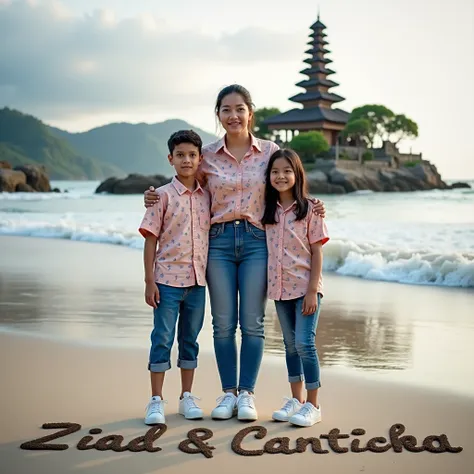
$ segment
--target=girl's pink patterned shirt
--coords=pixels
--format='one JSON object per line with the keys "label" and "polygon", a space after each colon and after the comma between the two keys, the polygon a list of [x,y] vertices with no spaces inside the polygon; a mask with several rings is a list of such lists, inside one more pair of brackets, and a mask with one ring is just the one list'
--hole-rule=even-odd
{"label": "girl's pink patterned shirt", "polygon": [[198,178],[210,193],[211,197],[211,224],[225,222],[240,219],[245,219],[255,226],[263,230],[263,226],[260,221],[263,216],[264,206],[265,174],[270,157],[279,147],[273,142],[259,139],[251,135],[251,147],[240,163],[231,155],[226,146],[224,138],[205,146],[203,150],[203,161],[199,167]]}
{"label": "girl's pink patterned shirt", "polygon": [[175,176],[171,182],[157,189],[160,198],[154,206],[147,208],[146,212],[139,229],[139,231],[145,238],[149,232],[158,238],[158,243],[155,264],[155,282],[176,287],[185,287],[197,285],[206,286],[205,278],[208,253],[208,238],[210,227],[210,202],[209,193],[201,188],[198,182],[194,192],[189,191]]}
{"label": "girl's pink patterned shirt", "polygon": [[[311,250],[310,245],[319,242],[323,245],[329,240],[327,228],[323,218],[313,213],[313,203],[309,200],[307,216],[298,222],[294,211],[297,202],[285,210],[278,202],[276,214],[276,224],[265,226],[268,251],[268,298],[275,300],[290,300],[306,295],[310,278],[311,268]],[[318,293],[323,294],[323,282],[321,276],[318,282]]]}

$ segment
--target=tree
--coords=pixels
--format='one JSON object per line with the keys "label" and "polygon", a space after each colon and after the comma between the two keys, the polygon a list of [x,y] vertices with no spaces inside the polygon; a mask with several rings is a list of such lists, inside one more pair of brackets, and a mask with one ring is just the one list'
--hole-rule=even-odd
{"label": "tree", "polygon": [[390,120],[386,126],[386,129],[390,137],[394,135],[392,139],[396,146],[401,140],[408,139],[412,139],[418,137],[418,127],[417,123],[402,114],[397,114]]}
{"label": "tree", "polygon": [[349,118],[349,122],[360,119],[364,119],[368,120],[370,126],[368,135],[369,145],[373,148],[374,139],[379,136],[382,141],[387,137],[388,133],[386,128],[388,123],[392,120],[395,115],[393,111],[382,105],[372,104],[355,108],[352,112]]}
{"label": "tree", "polygon": [[361,147],[362,143],[370,143],[371,128],[371,124],[368,119],[362,118],[357,118],[359,119],[350,120],[346,125],[342,133],[344,137],[354,140],[358,149],[358,159],[359,163],[362,163],[362,149]]}
{"label": "tree", "polygon": [[268,118],[281,113],[278,108],[263,108],[255,110],[254,115],[254,134],[258,137],[264,139],[270,139],[273,134],[263,122]]}
{"label": "tree", "polygon": [[316,156],[329,150],[330,147],[324,135],[320,132],[314,131],[304,132],[299,134],[292,139],[289,146],[298,153],[303,161],[308,162],[312,161]]}

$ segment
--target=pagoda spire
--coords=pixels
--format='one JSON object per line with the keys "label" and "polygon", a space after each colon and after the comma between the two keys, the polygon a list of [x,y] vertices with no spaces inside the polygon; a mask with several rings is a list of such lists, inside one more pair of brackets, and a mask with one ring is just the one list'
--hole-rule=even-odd
{"label": "pagoda spire", "polygon": [[320,19],[320,9],[318,5],[318,10],[317,21],[310,26],[312,31],[308,44],[310,48],[304,52],[311,56],[303,61],[310,66],[299,72],[309,77],[308,79],[298,83],[297,86],[304,88],[305,92],[295,95],[289,99],[293,101],[302,104],[304,108],[318,107],[331,108],[332,104],[344,100],[344,98],[328,91],[339,84],[329,79],[328,76],[336,72],[326,66],[333,61],[325,56],[330,52],[325,46],[328,45],[327,36],[325,32],[326,27]]}

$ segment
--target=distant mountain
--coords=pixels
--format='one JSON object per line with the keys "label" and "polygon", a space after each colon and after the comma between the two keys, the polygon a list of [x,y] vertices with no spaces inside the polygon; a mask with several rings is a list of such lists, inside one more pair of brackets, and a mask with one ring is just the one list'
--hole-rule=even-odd
{"label": "distant mountain", "polygon": [[104,163],[115,166],[128,173],[155,174],[172,175],[172,169],[167,160],[168,151],[167,142],[170,135],[174,132],[181,129],[192,129],[200,135],[205,145],[215,140],[215,136],[189,124],[183,120],[171,119],[160,123],[148,124],[113,123],[80,133],[70,133],[50,126],[50,131],[56,136],[67,141],[78,152],[87,156],[92,156]]}
{"label": "distant mountain", "polygon": [[51,179],[101,179],[116,175],[124,175],[123,171],[112,165],[98,161],[86,154],[79,153],[65,140],[52,133],[49,128],[38,119],[34,117],[9,108],[2,108],[0,112],[0,161],[7,161],[13,166],[28,164],[44,164]]}

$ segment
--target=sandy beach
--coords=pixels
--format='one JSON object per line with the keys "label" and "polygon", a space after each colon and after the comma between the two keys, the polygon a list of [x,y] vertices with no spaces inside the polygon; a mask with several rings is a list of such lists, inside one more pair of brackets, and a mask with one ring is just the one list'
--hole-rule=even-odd
{"label": "sandy beach", "polygon": [[[470,473],[474,464],[474,441],[470,431],[474,421],[474,400],[472,386],[472,324],[469,319],[473,291],[408,286],[338,277],[327,277],[327,296],[317,340],[322,362],[323,387],[321,391],[323,422],[310,428],[300,429],[271,421],[271,412],[282,403],[282,397],[288,394],[279,328],[269,305],[266,324],[267,339],[264,360],[255,396],[260,420],[247,425],[234,419],[218,423],[208,417],[220,389],[213,353],[209,315],[201,339],[201,352],[195,386],[206,416],[203,420],[189,422],[177,414],[180,375],[176,369],[169,371],[166,382],[167,431],[152,445],[163,449],[157,452],[121,452],[77,449],[78,442],[94,427],[103,431],[93,437],[93,442],[112,434],[124,436],[123,445],[149,431],[142,421],[149,394],[147,363],[149,311],[142,301],[141,255],[132,249],[76,242],[2,236],[0,240],[0,341],[1,369],[0,471],[7,473],[48,473],[89,472],[97,474],[175,472],[205,468],[206,472],[285,472],[295,469],[340,473],[419,473]],[[297,438],[319,438],[324,454],[313,453],[309,445],[304,453],[245,456],[232,451],[232,441],[243,428],[265,427],[267,435],[256,440],[252,431],[241,442],[244,450],[261,450],[272,437],[289,437],[289,449],[295,448]],[[405,425],[404,435],[416,436],[419,447],[427,436],[445,434],[451,446],[464,448],[458,453],[410,452],[405,448],[395,453],[397,442],[390,439],[389,430],[395,424]],[[20,449],[21,444],[58,430],[42,430],[43,423],[76,422],[81,429],[52,443],[67,443],[68,449],[60,451]],[[213,448],[211,458],[181,451],[178,446],[194,428],[208,428],[214,435],[207,441]],[[358,437],[362,448],[373,437],[385,437],[392,445],[383,453],[351,451],[351,443]],[[345,453],[336,453],[323,436],[336,428],[350,437],[339,440],[339,446],[350,449]],[[365,429],[364,435],[351,435],[354,429]],[[379,447],[388,444],[379,439]]]}

